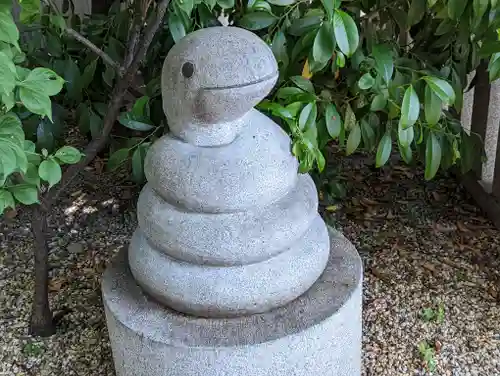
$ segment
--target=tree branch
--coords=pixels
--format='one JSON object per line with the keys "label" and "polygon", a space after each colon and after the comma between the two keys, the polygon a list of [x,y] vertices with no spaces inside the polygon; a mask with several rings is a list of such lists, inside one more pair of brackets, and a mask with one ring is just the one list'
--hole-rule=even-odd
{"label": "tree branch", "polygon": [[[94,159],[98,152],[104,148],[117,118],[125,96],[136,75],[141,63],[145,57],[148,49],[154,37],[162,23],[169,4],[171,0],[161,0],[157,6],[156,12],[152,12],[151,16],[147,23],[147,28],[139,44],[139,50],[134,54],[135,48],[126,52],[128,53],[123,62],[131,61],[124,74],[122,79],[118,81],[112,93],[107,112],[103,121],[103,129],[98,138],[92,140],[87,146],[84,151],[85,157],[78,163],[69,167],[65,171],[59,184],[45,194],[42,203],[45,207],[47,211],[82,170]],[[140,34],[140,29],[135,29],[130,38],[128,45],[132,45],[131,40],[139,36],[135,34]]]}
{"label": "tree branch", "polygon": [[[102,58],[104,62],[114,68],[118,73],[121,77],[124,73],[124,69],[119,63],[115,61],[105,52],[81,34],[67,25],[64,21],[64,32],[76,40],[84,45],[92,51],[97,55]],[[45,2],[58,16],[63,17],[62,13],[54,2],[53,0],[44,0]]]}

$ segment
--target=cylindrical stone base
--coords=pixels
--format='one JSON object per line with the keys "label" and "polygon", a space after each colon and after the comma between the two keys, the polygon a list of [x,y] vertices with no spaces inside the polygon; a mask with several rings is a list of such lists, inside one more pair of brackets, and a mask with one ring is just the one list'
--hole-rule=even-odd
{"label": "cylindrical stone base", "polygon": [[186,315],[169,309],[157,303],[142,291],[133,278],[127,264],[127,250],[122,251],[108,268],[104,276],[102,287],[108,327],[117,376],[327,376],[359,376],[361,372],[361,307],[362,263],[354,247],[341,235],[330,228],[331,252],[329,262],[325,271],[318,281],[304,294],[287,305],[265,313],[232,318],[208,319]]}

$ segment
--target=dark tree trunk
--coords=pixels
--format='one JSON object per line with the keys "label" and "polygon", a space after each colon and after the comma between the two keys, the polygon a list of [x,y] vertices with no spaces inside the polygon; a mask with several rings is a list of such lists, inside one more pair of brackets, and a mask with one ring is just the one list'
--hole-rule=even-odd
{"label": "dark tree trunk", "polygon": [[47,222],[47,214],[40,205],[33,206],[32,231],[34,238],[34,276],[35,283],[32,309],[30,325],[30,333],[37,336],[47,337],[55,333],[55,329],[52,313],[49,306],[48,295],[48,254],[49,248],[46,240]]}

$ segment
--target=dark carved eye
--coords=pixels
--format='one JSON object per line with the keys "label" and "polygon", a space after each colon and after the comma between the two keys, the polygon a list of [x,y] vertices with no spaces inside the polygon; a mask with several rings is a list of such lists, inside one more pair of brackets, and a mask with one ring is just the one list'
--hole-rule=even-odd
{"label": "dark carved eye", "polygon": [[194,72],[194,64],[190,62],[185,62],[187,63],[184,63],[181,69],[183,77],[189,78],[193,76]]}

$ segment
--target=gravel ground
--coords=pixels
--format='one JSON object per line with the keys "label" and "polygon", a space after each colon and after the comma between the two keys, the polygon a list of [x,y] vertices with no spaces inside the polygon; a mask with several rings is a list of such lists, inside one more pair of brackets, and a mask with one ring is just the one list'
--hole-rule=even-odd
{"label": "gravel ground", "polygon": [[[500,235],[481,214],[470,199],[452,178],[444,176],[425,184],[421,171],[398,166],[385,170],[376,170],[369,167],[361,157],[345,159],[335,177],[347,185],[347,198],[335,201],[323,193],[321,205],[325,218],[356,244],[365,263],[364,300],[364,376],[429,375],[500,375]],[[31,301],[33,263],[31,259],[32,242],[29,227],[29,211],[20,211],[15,218],[0,220],[0,376],[38,375],[43,376],[110,376],[114,374],[100,294],[100,275],[118,247],[126,243],[136,225],[135,210],[138,188],[117,181],[116,176],[101,175],[94,181],[90,170],[83,183],[58,203],[50,222],[51,304],[55,311],[63,313],[56,335],[48,339],[33,338],[26,333]]]}

